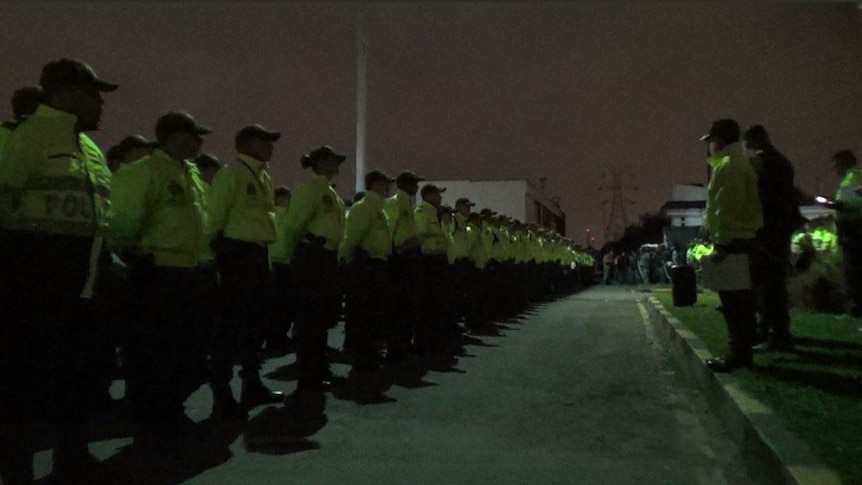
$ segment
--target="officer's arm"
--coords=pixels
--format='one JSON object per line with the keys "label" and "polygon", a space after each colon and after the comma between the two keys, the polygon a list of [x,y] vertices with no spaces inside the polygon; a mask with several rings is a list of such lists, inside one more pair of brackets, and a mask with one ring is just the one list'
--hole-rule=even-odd
{"label": "officer's arm", "polygon": [[150,184],[149,174],[142,169],[143,165],[133,164],[131,165],[124,165],[113,175],[111,198],[113,213],[109,234],[109,246],[116,254],[125,255],[136,250],[139,238],[144,222],[147,209],[150,205],[148,192]]}
{"label": "officer's arm", "polygon": [[208,235],[208,239],[212,241],[224,232],[225,227],[228,216],[235,203],[236,193],[236,177],[233,171],[226,168],[218,171],[213,180],[207,195]]}
{"label": "officer's arm", "polygon": [[299,186],[292,195],[290,203],[283,228],[285,236],[285,246],[291,254],[296,245],[304,236],[307,231],[308,224],[314,212],[317,196],[312,185],[305,184]]}
{"label": "officer's arm", "polygon": [[340,260],[347,262],[351,261],[354,248],[358,246],[367,234],[370,226],[370,214],[365,205],[358,205],[348,212],[345,222],[345,226],[344,237],[339,247],[338,255]]}

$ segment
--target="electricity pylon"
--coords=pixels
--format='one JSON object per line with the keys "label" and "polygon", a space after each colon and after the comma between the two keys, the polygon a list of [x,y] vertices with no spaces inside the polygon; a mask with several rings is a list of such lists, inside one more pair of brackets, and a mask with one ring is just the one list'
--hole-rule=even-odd
{"label": "electricity pylon", "polygon": [[626,196],[626,191],[637,191],[638,187],[634,183],[634,174],[628,174],[625,181],[617,167],[611,167],[602,173],[602,183],[598,191],[604,192],[607,198],[602,201],[603,216],[607,215],[604,231],[605,242],[614,241],[623,236],[625,229],[628,225],[628,218],[626,210],[626,205],[632,205],[636,202]]}

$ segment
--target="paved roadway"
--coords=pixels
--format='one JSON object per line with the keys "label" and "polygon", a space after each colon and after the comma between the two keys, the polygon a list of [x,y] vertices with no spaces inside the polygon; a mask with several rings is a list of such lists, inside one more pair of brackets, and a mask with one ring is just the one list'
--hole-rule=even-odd
{"label": "paved roadway", "polygon": [[[285,419],[281,406],[254,409],[248,426],[218,428],[218,445],[176,463],[143,461],[131,450],[129,438],[103,439],[90,447],[106,464],[108,475],[123,483],[257,484],[390,484],[416,483],[443,484],[477,483],[514,484],[748,484],[739,455],[729,443],[699,393],[678,378],[652,335],[651,325],[644,322],[637,301],[641,295],[620,287],[598,287],[539,307],[504,325],[501,337],[484,337],[463,347],[466,353],[447,371],[430,371],[417,379],[399,378],[387,392],[385,402],[361,405],[349,399],[327,395],[326,419],[302,426]],[[267,361],[264,372],[271,387],[290,393],[296,384],[289,367],[294,355]],[[189,414],[198,422],[208,416],[211,404],[209,388],[203,387],[188,400]],[[51,466],[48,452],[37,454],[37,471],[44,476]],[[340,345],[341,329],[331,332],[330,344]],[[336,363],[333,371],[345,375],[348,366]]]}

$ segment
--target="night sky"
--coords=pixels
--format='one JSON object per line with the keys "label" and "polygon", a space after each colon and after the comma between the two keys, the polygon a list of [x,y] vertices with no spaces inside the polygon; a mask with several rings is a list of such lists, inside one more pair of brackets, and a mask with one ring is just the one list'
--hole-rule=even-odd
{"label": "night sky", "polygon": [[[777,148],[795,162],[798,187],[810,192],[833,193],[838,181],[829,169],[830,153],[847,147],[862,156],[862,11],[854,4],[700,4],[549,3],[409,4],[368,4],[368,166],[393,173],[410,168],[430,179],[547,179],[546,194],[559,196],[568,218],[568,235],[583,243],[586,227],[602,235],[602,172],[615,165],[638,190],[626,194],[636,202],[627,208],[631,222],[641,213],[660,209],[675,183],[705,182],[705,147],[697,140],[714,118],[735,117],[742,125],[765,124]],[[121,84],[119,91],[107,94],[101,132],[93,135],[104,151],[132,132],[152,137],[156,118],[169,110],[186,110],[215,129],[202,148],[224,159],[233,158],[233,133],[244,124],[258,122],[284,133],[270,168],[276,182],[293,187],[309,175],[299,167],[300,155],[316,146],[327,143],[351,155],[336,183],[341,196],[352,197],[354,188],[356,53],[354,32],[357,4],[241,3],[4,3],[0,23],[2,58],[0,97],[7,99],[20,86],[37,83],[42,64],[58,57],[74,57],[90,63],[102,77]],[[12,111],[4,101],[0,115],[9,118]]]}

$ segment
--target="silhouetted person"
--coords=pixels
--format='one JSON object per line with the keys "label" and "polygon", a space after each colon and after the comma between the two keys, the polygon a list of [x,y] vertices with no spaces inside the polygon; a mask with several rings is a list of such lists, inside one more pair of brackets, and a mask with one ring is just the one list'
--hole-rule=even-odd
{"label": "silhouetted person", "polygon": [[201,153],[193,161],[200,171],[201,178],[206,185],[205,189],[208,191],[216,175],[224,166],[215,155],[208,153]]}
{"label": "silhouetted person", "polygon": [[267,328],[264,336],[266,350],[269,355],[284,354],[293,349],[293,340],[288,336],[296,311],[296,297],[293,290],[293,278],[290,265],[293,250],[286,247],[286,243],[284,227],[290,204],[291,192],[289,188],[285,186],[275,187],[274,193],[275,197],[274,217],[277,235],[276,241],[269,246],[269,252],[273,276],[273,296]]}
{"label": "silhouetted person", "polygon": [[753,166],[758,178],[757,186],[763,214],[763,227],[757,231],[756,238],[764,250],[753,262],[755,281],[761,318],[759,328],[759,340],[765,344],[756,348],[768,350],[792,350],[787,283],[790,266],[790,245],[793,232],[800,227],[803,220],[797,203],[797,191],[794,185],[794,170],[791,162],[774,148],[766,131],[760,124],[747,129],[744,137],[746,148],[754,155]]}
{"label": "silhouetted person", "polygon": [[106,154],[108,165],[112,172],[116,172],[122,165],[133,162],[142,158],[150,155],[154,149],[158,146],[158,142],[147,140],[143,135],[130,135],[125,138],[117,145],[110,148]]}
{"label": "silhouetted person", "polygon": [[44,93],[40,87],[36,86],[29,86],[17,89],[14,93],[11,99],[11,103],[13,114],[13,119],[0,123],[0,149],[1,151],[5,141],[10,135],[13,130],[28,116],[34,113],[38,106],[44,100]]}

